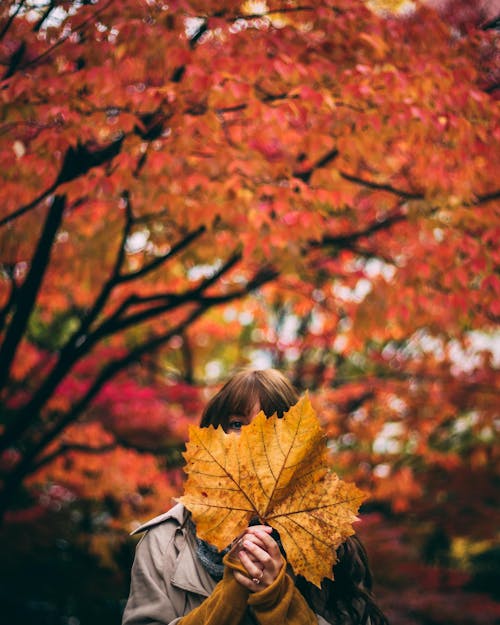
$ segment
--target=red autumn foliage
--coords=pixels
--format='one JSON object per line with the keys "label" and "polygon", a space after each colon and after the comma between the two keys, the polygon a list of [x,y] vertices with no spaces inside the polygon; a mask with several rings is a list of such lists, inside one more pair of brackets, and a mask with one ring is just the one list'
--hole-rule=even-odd
{"label": "red autumn foliage", "polygon": [[[474,600],[462,590],[475,558],[493,548],[498,537],[498,322],[500,313],[499,186],[498,35],[493,2],[422,2],[414,12],[397,16],[368,10],[385,3],[341,0],[254,3],[174,1],[168,3],[107,0],[89,4],[4,2],[0,11],[0,170],[2,175],[0,217],[0,509],[11,529],[51,514],[84,514],[96,520],[88,543],[110,563],[112,539],[147,516],[163,510],[180,490],[180,454],[188,422],[196,422],[207,396],[230,371],[251,361],[286,369],[300,390],[308,389],[331,440],[332,464],[373,494],[368,508],[385,512],[395,542],[406,527],[412,529],[400,544],[416,565],[403,576],[408,614],[395,613],[399,623],[481,623],[497,609],[476,610]],[[422,563],[424,537],[445,536],[431,547],[448,586],[436,588],[435,572]],[[389,564],[396,576],[406,568],[391,551]],[[421,583],[428,591],[425,606],[410,586]]]}

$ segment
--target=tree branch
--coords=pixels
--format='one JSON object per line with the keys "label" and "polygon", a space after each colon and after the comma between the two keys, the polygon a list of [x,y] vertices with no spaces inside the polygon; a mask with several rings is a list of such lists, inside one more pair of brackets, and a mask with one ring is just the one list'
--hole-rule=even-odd
{"label": "tree branch", "polygon": [[490,201],[495,200],[500,198],[500,190],[496,190],[488,194],[480,195],[478,195],[476,201],[473,202],[473,204],[477,205],[489,202]]}
{"label": "tree branch", "polygon": [[[208,302],[202,298],[202,293],[229,271],[241,258],[241,253],[234,253],[214,275],[204,280],[196,287],[181,294],[166,294],[149,298],[130,297],[121,304],[115,312],[108,317],[95,331],[89,339],[93,344],[107,336],[122,331],[127,328],[136,325],[187,303]],[[132,304],[139,305],[150,301],[160,301],[159,304],[124,317],[120,317]]]}
{"label": "tree branch", "polygon": [[33,472],[37,471],[43,467],[49,464],[56,459],[70,452],[76,451],[82,453],[87,453],[93,455],[97,455],[115,450],[118,446],[117,442],[108,444],[99,446],[100,447],[92,447],[87,445],[72,443],[63,443],[55,450],[49,454],[45,455],[37,462],[33,464]]}
{"label": "tree branch", "polygon": [[182,240],[177,243],[165,254],[156,258],[148,264],[135,272],[127,274],[120,274],[118,279],[120,283],[128,282],[142,277],[157,268],[166,261],[167,261],[183,250],[206,231],[206,227],[202,225],[198,228],[186,234]]}
{"label": "tree branch", "polygon": [[308,184],[312,175],[316,170],[324,167],[336,159],[339,154],[338,150],[335,148],[328,152],[315,163],[311,168],[304,172],[296,173],[293,174],[294,177],[300,179]]}
{"label": "tree branch", "polygon": [[62,221],[66,201],[64,196],[56,196],[50,208],[36,249],[32,258],[29,272],[23,284],[19,290],[15,311],[12,317],[0,349],[0,390],[5,385],[20,342],[24,334],[45,274],[48,267],[51,252],[56,234]]}
{"label": "tree branch", "polygon": [[94,13],[73,29],[72,28],[69,32],[47,49],[36,57],[30,59],[25,63],[21,67],[23,70],[38,63],[66,42],[74,34],[85,30],[89,24],[93,23],[98,16],[102,13],[112,4],[114,0],[107,0],[109,1],[97,9]]}
{"label": "tree branch", "polygon": [[380,230],[386,230],[396,223],[407,220],[406,215],[399,210],[397,210],[388,215],[385,219],[373,222],[361,230],[344,235],[334,236],[325,235],[320,241],[311,241],[309,245],[313,248],[329,246],[345,248],[350,246],[361,238],[369,236]]}
{"label": "tree branch", "polygon": [[130,205],[128,190],[121,194],[125,202],[125,210],[126,214],[121,241],[112,271],[110,277],[103,286],[91,309],[85,316],[78,329],[70,339],[68,343],[76,344],[77,341],[84,338],[88,330],[103,308],[113,289],[118,283],[119,277],[125,254],[125,248],[127,239],[131,231],[133,224],[133,218]]}
{"label": "tree branch", "polygon": [[416,199],[424,199],[425,196],[421,193],[408,192],[394,187],[388,184],[383,184],[363,179],[363,178],[340,171],[340,176],[346,180],[364,187],[376,190],[386,191],[407,200]]}
{"label": "tree branch", "polygon": [[76,148],[70,147],[67,150],[58,176],[54,183],[33,200],[29,203],[10,214],[0,219],[0,227],[5,225],[25,214],[54,192],[58,186],[64,183],[69,182],[87,173],[92,169],[101,165],[106,162],[111,161],[120,151],[124,138],[123,136],[116,141],[92,151],[89,146],[78,144]]}
{"label": "tree branch", "polygon": [[33,29],[34,32],[39,32],[43,24],[47,19],[55,7],[56,4],[54,0],[50,0],[44,12],[40,17],[40,18],[34,26]]}
{"label": "tree branch", "polygon": [[[109,336],[129,327],[135,323],[139,323],[176,307],[193,299],[198,292],[207,288],[233,265],[236,261],[233,257],[214,276],[183,296],[179,296],[168,304],[149,309],[148,314],[142,316],[138,313],[116,324],[120,314],[134,301],[130,298],[123,304],[91,334],[87,336],[87,331],[102,309],[115,285],[119,284],[119,277],[122,254],[119,252],[111,278],[103,288],[91,310],[78,329],[68,340],[66,344],[59,352],[59,358],[43,383],[25,406],[16,413],[15,421],[11,421],[0,435],[0,450],[6,449],[20,436],[38,416],[41,410],[59,384],[69,374],[76,362],[89,352],[96,343],[105,336]],[[204,230],[200,228],[188,235],[171,249],[164,261],[171,258],[192,242],[196,237],[201,235]],[[124,243],[130,227],[132,217],[129,213],[122,237]],[[163,295],[163,303],[166,297],[174,296]],[[138,297],[136,302],[142,301]]]}
{"label": "tree branch", "polygon": [[223,298],[208,298],[188,314],[185,319],[162,335],[154,337],[129,352],[126,357],[111,362],[106,365],[82,398],[79,399],[67,413],[61,415],[61,419],[44,432],[38,440],[25,445],[25,452],[21,461],[4,480],[4,488],[0,498],[0,511],[6,508],[10,499],[26,476],[34,472],[34,461],[40,454],[70,423],[74,422],[87,407],[107,382],[111,379],[120,371],[141,359],[145,354],[150,353],[158,349],[174,336],[181,334],[197,319],[203,315],[207,310],[218,304],[238,299],[276,277],[276,271],[269,267],[259,270],[247,284],[245,288],[237,290]]}
{"label": "tree branch", "polygon": [[17,4],[16,8],[11,14],[5,24],[3,28],[0,32],[0,41],[8,31],[14,20],[22,9],[24,5],[26,0],[20,0]]}
{"label": "tree branch", "polygon": [[5,325],[7,318],[9,314],[14,308],[18,292],[18,288],[15,279],[14,274],[15,268],[15,264],[13,264],[6,268],[5,264],[3,267],[3,271],[7,273],[10,280],[10,290],[9,295],[5,304],[0,311],[0,331],[2,331]]}

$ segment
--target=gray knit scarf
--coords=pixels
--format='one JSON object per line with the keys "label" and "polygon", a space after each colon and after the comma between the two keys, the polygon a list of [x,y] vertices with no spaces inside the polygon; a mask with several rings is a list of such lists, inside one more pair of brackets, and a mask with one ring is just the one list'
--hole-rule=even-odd
{"label": "gray knit scarf", "polygon": [[220,551],[213,545],[196,537],[197,547],[197,556],[204,567],[214,580],[218,581],[222,580],[224,568],[223,559],[225,555],[229,550],[230,546],[226,547],[224,550]]}

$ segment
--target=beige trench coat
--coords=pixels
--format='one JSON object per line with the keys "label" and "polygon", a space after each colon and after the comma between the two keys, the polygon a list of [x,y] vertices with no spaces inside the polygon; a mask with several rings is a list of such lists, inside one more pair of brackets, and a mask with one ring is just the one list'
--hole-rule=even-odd
{"label": "beige trench coat", "polygon": [[[169,511],[147,522],[134,531],[134,534],[145,532],[137,546],[131,577],[130,593],[124,612],[122,625],[175,625],[182,617],[201,604],[203,600],[211,594],[216,583],[204,568],[196,555],[196,538],[186,525],[188,514],[186,510],[181,504],[177,504]],[[256,625],[255,619],[248,615],[241,625]],[[328,625],[327,621],[318,615],[318,625]]]}

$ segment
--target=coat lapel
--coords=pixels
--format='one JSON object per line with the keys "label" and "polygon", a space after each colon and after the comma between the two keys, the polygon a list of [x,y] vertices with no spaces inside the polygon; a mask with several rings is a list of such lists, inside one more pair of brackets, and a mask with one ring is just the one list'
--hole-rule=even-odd
{"label": "coat lapel", "polygon": [[210,596],[216,583],[201,564],[197,557],[194,538],[186,527],[181,530],[184,535],[177,559],[175,568],[171,580],[172,585],[178,588],[204,596]]}

